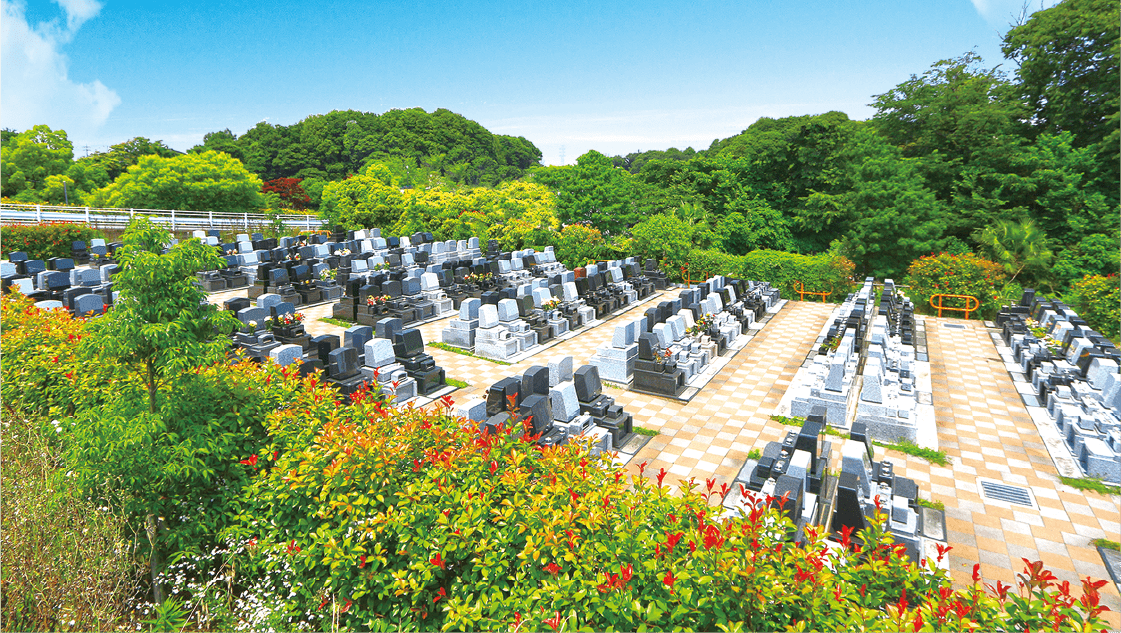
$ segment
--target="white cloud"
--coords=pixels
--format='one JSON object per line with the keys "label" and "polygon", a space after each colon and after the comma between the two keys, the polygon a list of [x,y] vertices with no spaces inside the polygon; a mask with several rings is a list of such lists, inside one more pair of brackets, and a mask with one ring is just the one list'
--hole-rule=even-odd
{"label": "white cloud", "polygon": [[78,29],[84,22],[90,19],[98,14],[101,8],[101,4],[95,0],[54,0],[67,12],[67,28],[72,33]]}
{"label": "white cloud", "polygon": [[31,27],[25,16],[25,5],[18,0],[0,0],[4,17],[0,26],[0,115],[4,127],[23,130],[38,124],[46,124],[55,129],[65,129],[70,137],[89,134],[98,128],[121,101],[117,93],[97,80],[89,83],[78,83],[68,78],[68,59],[61,51],[62,45],[70,41],[78,27],[99,12],[100,4],[94,0],[56,0],[66,13],[66,27],[60,27],[57,19]]}

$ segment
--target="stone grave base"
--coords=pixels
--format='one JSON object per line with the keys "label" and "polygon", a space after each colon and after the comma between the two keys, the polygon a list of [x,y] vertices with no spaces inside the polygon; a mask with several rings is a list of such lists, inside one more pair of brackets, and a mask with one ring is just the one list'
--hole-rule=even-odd
{"label": "stone grave base", "polygon": [[[656,293],[643,301],[630,304],[613,312],[601,319],[592,320],[577,328],[569,331],[548,341],[543,344],[539,344],[502,360],[511,363],[516,363],[531,357],[545,350],[555,346],[597,326],[629,312],[638,307],[656,300],[660,296]],[[612,384],[618,385],[619,383],[612,382]]]}
{"label": "stone grave base", "polygon": [[1064,477],[1079,478],[1086,476],[1078,462],[1073,456],[1053,418],[1049,414],[1044,403],[1040,403],[1032,384],[1020,370],[1020,365],[1015,362],[1011,348],[1004,343],[1000,330],[990,329],[989,334],[1010,377],[1040,435],[1059,474]]}
{"label": "stone grave base", "polygon": [[652,438],[648,436],[637,433],[632,433],[630,438],[620,447],[613,447],[617,454],[613,460],[616,465],[620,466],[624,466],[630,462],[637,454]]}
{"label": "stone grave base", "polygon": [[[773,317],[775,313],[768,313],[761,321],[752,324],[751,328],[738,336],[727,348],[723,354],[710,359],[701,372],[693,375],[686,382],[686,388],[682,393],[675,397],[664,394],[649,394],[669,399],[674,399],[684,402],[688,402],[700,392],[736,355],[740,351],[745,348],[750,341]],[[626,385],[612,383],[633,390],[633,379]],[[786,299],[776,304],[780,308],[786,305]]]}

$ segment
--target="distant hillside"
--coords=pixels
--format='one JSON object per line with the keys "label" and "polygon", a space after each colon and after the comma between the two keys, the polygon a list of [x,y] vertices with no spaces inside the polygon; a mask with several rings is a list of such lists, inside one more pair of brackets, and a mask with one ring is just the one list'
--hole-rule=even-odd
{"label": "distant hillside", "polygon": [[206,134],[203,143],[190,151],[220,150],[240,159],[265,181],[287,177],[334,181],[358,172],[371,160],[399,161],[403,169],[420,168],[437,174],[453,182],[471,185],[489,185],[521,177],[529,167],[540,165],[541,151],[525,138],[493,134],[477,123],[443,108],[429,113],[419,107],[405,110],[391,110],[381,115],[350,110],[311,116],[290,126],[260,123],[240,136],[228,130]]}

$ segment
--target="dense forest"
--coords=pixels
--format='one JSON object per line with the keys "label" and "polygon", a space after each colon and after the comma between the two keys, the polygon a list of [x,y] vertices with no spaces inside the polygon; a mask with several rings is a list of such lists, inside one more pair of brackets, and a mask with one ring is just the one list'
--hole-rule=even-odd
{"label": "dense forest", "polygon": [[[527,139],[492,134],[480,125],[448,110],[335,111],[286,126],[262,122],[239,136],[228,130],[212,132],[185,156],[142,137],[75,161],[64,132],[40,126],[22,133],[5,130],[3,137],[3,195],[13,200],[143,207],[315,210],[334,224],[401,231],[425,228],[449,237],[480,230],[512,247],[581,240],[589,258],[642,247],[670,262],[695,249],[739,256],[758,249],[843,255],[855,263],[857,275],[900,276],[914,259],[933,252],[980,252],[1005,264],[1012,278],[1062,288],[1086,274],[1117,273],[1119,244],[1119,100],[1118,5],[1104,0],[1070,0],[1036,13],[1004,35],[1004,62],[992,64],[972,53],[943,61],[870,99],[876,114],[858,122],[841,112],[758,120],[738,135],[713,141],[707,149],[657,150],[610,157],[591,150],[570,166],[540,166],[541,152]],[[164,174],[192,185],[166,189]]]}

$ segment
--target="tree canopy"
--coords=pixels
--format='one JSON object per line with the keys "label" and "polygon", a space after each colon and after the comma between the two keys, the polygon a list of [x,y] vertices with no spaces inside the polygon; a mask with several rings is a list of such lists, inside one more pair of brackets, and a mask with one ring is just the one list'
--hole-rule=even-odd
{"label": "tree canopy", "polygon": [[170,209],[237,212],[255,212],[263,208],[262,181],[247,170],[240,162],[226,154],[214,150],[165,158],[155,155],[144,156],[111,184],[92,193],[91,200],[92,205],[122,208]]}

